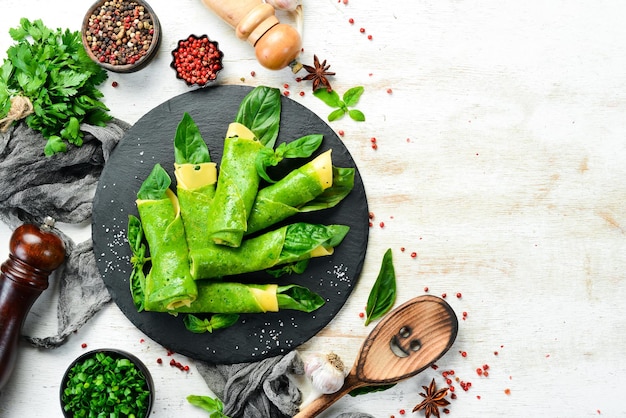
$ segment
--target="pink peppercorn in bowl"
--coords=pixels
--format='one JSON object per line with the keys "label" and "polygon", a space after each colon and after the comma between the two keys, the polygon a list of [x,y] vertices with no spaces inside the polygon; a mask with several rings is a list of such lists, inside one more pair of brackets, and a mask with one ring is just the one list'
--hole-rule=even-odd
{"label": "pink peppercorn in bowl", "polygon": [[172,61],[170,66],[176,71],[176,77],[186,82],[189,87],[197,86],[204,87],[217,79],[217,73],[223,69],[223,52],[219,49],[219,45],[217,41],[210,40],[207,35],[198,36],[190,34],[187,38],[179,40],[176,47],[172,52]]}
{"label": "pink peppercorn in bowl", "polygon": [[157,16],[149,4],[142,0],[99,0],[90,7],[83,20],[82,29],[82,42],[89,57],[99,65],[109,71],[121,73],[130,73],[144,68],[154,57],[158,51],[161,39],[161,27]]}

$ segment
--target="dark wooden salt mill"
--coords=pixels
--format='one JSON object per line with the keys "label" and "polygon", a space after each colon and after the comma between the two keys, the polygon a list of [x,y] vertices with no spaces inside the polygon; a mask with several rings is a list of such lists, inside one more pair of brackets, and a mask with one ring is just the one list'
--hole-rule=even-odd
{"label": "dark wooden salt mill", "polygon": [[17,228],[12,234],[9,245],[9,257],[0,268],[0,391],[8,381],[16,362],[18,345],[24,321],[34,302],[48,286],[48,277],[50,273],[61,265],[65,258],[65,246],[60,237],[52,231],[54,220],[48,216],[42,225],[24,224]]}

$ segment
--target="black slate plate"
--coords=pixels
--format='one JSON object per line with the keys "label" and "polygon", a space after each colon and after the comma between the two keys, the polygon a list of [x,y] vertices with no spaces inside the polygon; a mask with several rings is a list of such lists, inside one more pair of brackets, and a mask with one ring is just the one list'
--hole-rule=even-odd
{"label": "black slate plate", "polygon": [[[347,198],[336,207],[322,211],[298,215],[298,219],[314,223],[350,225],[351,230],[332,256],[312,259],[306,273],[273,279],[263,273],[231,277],[231,281],[294,283],[303,285],[320,294],[327,301],[323,307],[312,313],[285,311],[275,313],[242,315],[237,325],[212,333],[194,334],[186,330],[182,322],[182,316],[176,317],[163,313],[136,312],[129,292],[130,251],[126,238],[126,230],[129,214],[137,215],[135,200],[138,189],[156,163],[161,163],[175,182],[173,171],[173,140],[177,126],[186,111],[192,116],[207,143],[213,160],[220,163],[223,139],[229,123],[235,118],[240,102],[251,89],[243,86],[217,86],[182,94],[154,108],[129,129],[110,157],[102,173],[94,201],[92,230],[96,262],[113,299],[132,323],[148,336],[168,349],[199,360],[220,364],[256,361],[288,352],[307,341],[331,321],[347,300],[361,272],[367,247],[369,225],[367,201],[362,181],[357,169],[354,189]],[[355,167],[355,163],[343,143],[326,123],[306,108],[283,96],[280,133],[277,144],[315,133],[324,134],[324,141],[317,153],[332,148],[333,164],[340,167]],[[282,169],[286,172],[305,162],[301,160],[291,162]]]}

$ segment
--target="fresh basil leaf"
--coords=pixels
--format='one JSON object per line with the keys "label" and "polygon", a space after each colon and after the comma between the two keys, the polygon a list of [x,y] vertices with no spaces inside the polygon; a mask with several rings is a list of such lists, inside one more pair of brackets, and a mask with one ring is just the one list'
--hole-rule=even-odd
{"label": "fresh basil leaf", "polygon": [[293,263],[284,264],[274,269],[268,269],[265,271],[273,277],[277,278],[294,273],[296,274],[300,274],[304,272],[308,266],[309,262],[309,259],[303,259],[305,260],[300,260]]}
{"label": "fresh basil leaf", "polygon": [[209,418],[230,418],[223,413],[223,405],[222,401],[217,398],[212,398],[208,396],[194,395],[190,395],[185,399],[192,405],[198,407],[207,411],[211,413]]}
{"label": "fresh basil leaf", "polygon": [[270,148],[264,147],[258,153],[255,160],[255,164],[258,175],[264,180],[270,183],[273,183],[277,182],[270,178],[267,172],[267,168],[271,166],[275,166],[279,163],[282,158],[277,157],[276,152]]}
{"label": "fresh basil leaf", "polygon": [[341,118],[345,115],[346,111],[347,110],[341,109],[337,109],[335,110],[329,114],[327,118],[329,122],[331,122],[337,120]]}
{"label": "fresh basil leaf", "polygon": [[213,314],[210,321],[213,329],[214,330],[226,328],[233,325],[237,322],[239,318],[239,314]]}
{"label": "fresh basil leaf", "polygon": [[149,175],[142,184],[137,194],[138,199],[143,200],[159,200],[165,198],[167,189],[170,187],[171,179],[168,174],[158,162],[153,168]]}
{"label": "fresh basil leaf", "polygon": [[139,263],[139,264],[133,266],[129,280],[131,296],[132,296],[133,303],[138,313],[145,310],[145,275],[143,271],[143,264]]}
{"label": "fresh basil leaf", "polygon": [[285,236],[281,256],[288,255],[296,257],[305,255],[315,248],[322,246],[328,248],[337,246],[343,239],[350,229],[347,225],[321,225],[305,223],[296,223],[288,226]]}
{"label": "fresh basil leaf", "polygon": [[211,333],[215,330],[226,328],[236,323],[239,318],[239,314],[215,314],[210,317],[212,318],[200,318],[192,314],[188,314],[182,319],[186,329],[194,333],[203,333],[207,332]]}
{"label": "fresh basil leaf", "polygon": [[310,134],[312,135],[307,135],[290,142],[286,144],[282,153],[284,158],[306,158],[310,156],[318,149],[321,144],[324,136],[320,134]]}
{"label": "fresh basil leaf", "polygon": [[339,108],[343,106],[344,104],[338,94],[335,90],[331,90],[330,92],[326,89],[319,89],[313,92],[314,96],[320,99],[326,104],[331,107]]}
{"label": "fresh basil leaf", "polygon": [[392,257],[392,252],[389,248],[384,255],[378,276],[370,292],[366,306],[366,314],[365,325],[367,325],[372,321],[380,318],[386,314],[392,307],[395,302],[396,296],[396,280]]}
{"label": "fresh basil leaf", "polygon": [[132,266],[131,274],[129,279],[131,295],[135,306],[138,312],[144,311],[145,292],[145,275],[143,271],[145,263],[149,260],[145,257],[146,247],[143,241],[143,230],[141,222],[135,215],[129,215],[129,219],[127,229],[127,238],[131,251],[131,257],[130,261]]}
{"label": "fresh basil leaf", "polygon": [[174,142],[174,148],[175,162],[179,164],[199,164],[211,162],[210,153],[197,125],[189,114],[185,112],[177,127]]}
{"label": "fresh basil leaf", "polygon": [[353,121],[361,122],[365,121],[365,115],[360,111],[356,109],[350,109],[348,113],[351,119],[355,120]]}
{"label": "fresh basil leaf", "polygon": [[350,396],[354,397],[370,393],[385,391],[395,386],[397,384],[388,384],[390,385],[368,386],[367,386],[355,389],[349,392]]}
{"label": "fresh basil leaf", "polygon": [[343,96],[343,101],[347,107],[354,107],[358,102],[360,98],[364,91],[364,87],[359,86],[348,89]]}
{"label": "fresh basil leaf", "polygon": [[267,147],[273,149],[278,135],[280,125],[281,103],[281,95],[279,89],[265,86],[258,86],[245,96],[240,105],[236,116],[235,121],[242,124],[252,131],[258,140]]}
{"label": "fresh basil leaf", "polygon": [[309,212],[334,207],[340,202],[352,191],[354,184],[355,168],[341,168],[333,166],[333,183],[331,187],[327,189],[313,200],[298,209],[301,212]]}
{"label": "fresh basil leaf", "polygon": [[305,287],[296,285],[288,285],[286,286],[279,286],[277,289],[277,297],[279,309],[290,309],[309,313],[314,311],[324,305],[325,301],[321,296]]}

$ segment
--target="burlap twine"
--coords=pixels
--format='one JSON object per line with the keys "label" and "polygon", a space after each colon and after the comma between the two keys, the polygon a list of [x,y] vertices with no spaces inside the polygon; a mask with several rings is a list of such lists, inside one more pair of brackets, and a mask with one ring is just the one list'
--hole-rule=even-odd
{"label": "burlap twine", "polygon": [[0,119],[0,132],[6,132],[11,125],[15,122],[25,118],[29,115],[33,113],[34,109],[32,104],[30,100],[26,97],[19,95],[11,98],[11,107],[6,117]]}

